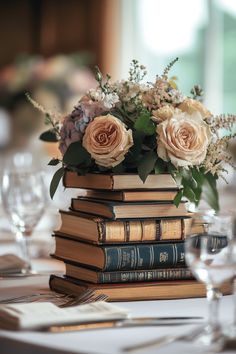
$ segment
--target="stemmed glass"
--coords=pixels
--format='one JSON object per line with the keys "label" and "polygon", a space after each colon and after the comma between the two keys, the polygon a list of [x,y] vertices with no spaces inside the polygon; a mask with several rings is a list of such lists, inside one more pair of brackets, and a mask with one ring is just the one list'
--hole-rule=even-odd
{"label": "stemmed glass", "polygon": [[224,339],[223,333],[220,325],[218,316],[219,306],[219,301],[222,295],[219,288],[224,282],[232,280],[235,272],[235,248],[233,247],[232,218],[231,214],[215,214],[209,211],[195,214],[192,220],[192,232],[185,243],[186,261],[192,272],[198,280],[206,284],[207,296],[209,307],[209,313],[208,322],[197,339],[203,344],[209,345],[215,343]]}
{"label": "stemmed glass", "polygon": [[22,256],[25,262],[25,265],[21,271],[25,273],[29,272],[31,269],[31,263],[29,251],[29,241],[35,227],[43,214],[46,203],[46,192],[41,172],[25,172],[21,170],[14,172],[4,171],[2,183],[2,199],[3,207],[10,222],[15,228],[17,232],[17,241],[20,247]]}

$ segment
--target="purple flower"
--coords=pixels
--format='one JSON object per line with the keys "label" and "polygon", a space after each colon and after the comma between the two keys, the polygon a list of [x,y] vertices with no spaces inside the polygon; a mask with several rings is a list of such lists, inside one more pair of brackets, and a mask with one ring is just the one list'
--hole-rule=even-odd
{"label": "purple flower", "polygon": [[62,154],[63,156],[71,143],[76,142],[81,140],[82,136],[81,132],[80,132],[76,129],[75,124],[73,118],[72,119],[70,114],[69,116],[65,117],[62,127],[60,131],[60,135],[61,137],[60,141],[59,148]]}
{"label": "purple flower", "polygon": [[84,95],[81,99],[77,106],[75,106],[72,112],[64,119],[62,127],[60,133],[61,138],[59,146],[60,151],[64,155],[67,149],[70,144],[77,141],[81,141],[84,134],[87,126],[95,117],[105,113],[105,109],[103,103],[100,101],[93,101],[88,95]]}

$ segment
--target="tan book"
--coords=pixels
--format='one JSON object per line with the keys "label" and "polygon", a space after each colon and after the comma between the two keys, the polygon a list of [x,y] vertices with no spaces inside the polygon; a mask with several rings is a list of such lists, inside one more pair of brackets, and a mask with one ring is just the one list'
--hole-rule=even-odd
{"label": "tan book", "polygon": [[71,209],[75,211],[83,212],[104,217],[109,218],[113,220],[122,219],[152,218],[184,216],[187,216],[187,212],[186,207],[184,202],[181,202],[177,208],[173,203],[169,202],[129,202],[125,203],[121,202],[114,202],[94,199],[94,200],[85,197],[81,197],[77,199],[73,198],[71,204]]}
{"label": "tan book", "polygon": [[173,201],[179,189],[167,190],[162,189],[164,190],[153,190],[141,191],[143,190],[135,191],[130,190],[128,191],[110,191],[90,190],[86,190],[86,194],[80,195],[89,198],[116,201],[130,202],[134,201]]}
{"label": "tan book", "polygon": [[65,271],[66,276],[71,277],[76,279],[93,283],[101,284],[108,283],[122,283],[152,281],[174,280],[193,279],[191,271],[187,268],[165,268],[149,270],[122,271],[108,272],[97,271],[97,270],[87,268],[75,263],[73,264],[65,262],[66,273]]}
{"label": "tan book", "polygon": [[[111,302],[120,301],[156,300],[178,299],[184,298],[205,297],[206,295],[206,290],[205,285],[193,280],[181,280],[157,282],[136,283],[118,284],[93,284],[86,282],[82,282],[74,279],[52,275],[49,282],[51,290],[61,293],[79,296],[83,295],[88,290],[92,290],[95,295],[105,294],[109,298],[106,300]],[[232,286],[229,284],[224,284],[221,289],[224,294],[228,294],[232,293]]]}
{"label": "tan book", "polygon": [[154,175],[156,174],[149,175],[144,183],[137,174],[120,174],[118,175],[112,174],[90,173],[86,175],[82,176],[78,175],[76,172],[66,171],[63,178],[63,183],[66,188],[74,188],[97,189],[117,190],[130,189],[162,189],[177,188],[177,185],[173,177],[169,174],[162,174]]}
{"label": "tan book", "polygon": [[[88,214],[61,210],[61,227],[56,233],[64,234],[74,238],[98,244],[108,243],[139,242],[154,242],[185,239],[188,235],[190,233],[191,219],[187,217],[183,218],[175,217],[176,218],[134,220],[114,221],[93,216]],[[195,230],[195,233],[201,233],[204,228],[199,226],[198,230]]]}

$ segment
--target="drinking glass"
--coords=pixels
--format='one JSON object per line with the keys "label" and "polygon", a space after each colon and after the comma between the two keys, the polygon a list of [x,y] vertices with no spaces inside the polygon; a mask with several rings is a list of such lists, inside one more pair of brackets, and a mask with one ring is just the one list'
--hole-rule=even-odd
{"label": "drinking glass", "polygon": [[202,331],[198,339],[201,343],[209,345],[217,342],[223,340],[223,333],[220,325],[218,316],[219,306],[219,301],[222,295],[219,288],[224,282],[232,280],[235,272],[235,248],[233,247],[232,216],[229,214],[215,214],[209,210],[204,212],[195,214],[192,220],[191,232],[190,237],[185,241],[186,261],[192,272],[195,277],[206,285],[207,297],[209,308],[208,322]]}
{"label": "drinking glass", "polygon": [[11,172],[6,171],[3,175],[2,192],[2,199],[3,207],[9,220],[16,230],[17,239],[16,239],[20,247],[22,256],[25,262],[25,266],[21,271],[25,273],[31,269],[31,264],[29,250],[29,241],[35,227],[43,214],[46,203],[46,192],[43,180],[43,175],[39,172],[25,172],[21,171]]}

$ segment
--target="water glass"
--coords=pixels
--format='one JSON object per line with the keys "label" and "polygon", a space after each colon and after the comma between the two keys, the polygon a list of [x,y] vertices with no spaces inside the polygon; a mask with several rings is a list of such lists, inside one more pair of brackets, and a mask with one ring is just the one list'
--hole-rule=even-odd
{"label": "water glass", "polygon": [[192,220],[191,234],[185,243],[186,257],[186,261],[192,272],[195,277],[206,285],[207,294],[207,298],[209,306],[209,313],[208,322],[198,339],[203,344],[209,345],[223,339],[223,335],[218,316],[219,306],[219,301],[221,297],[220,286],[227,281],[232,281],[235,271],[235,249],[233,246],[233,234],[232,230],[233,226],[233,217],[229,214],[215,214],[209,210],[204,212],[195,214]]}
{"label": "water glass", "polygon": [[16,231],[17,238],[16,238],[21,250],[21,255],[25,261],[25,267],[21,270],[26,272],[26,271],[31,269],[31,265],[29,253],[29,241],[34,229],[44,212],[46,203],[46,191],[43,180],[43,175],[39,172],[25,172],[21,171],[11,172],[6,171],[3,176],[2,191],[2,199],[3,207],[10,222]]}

